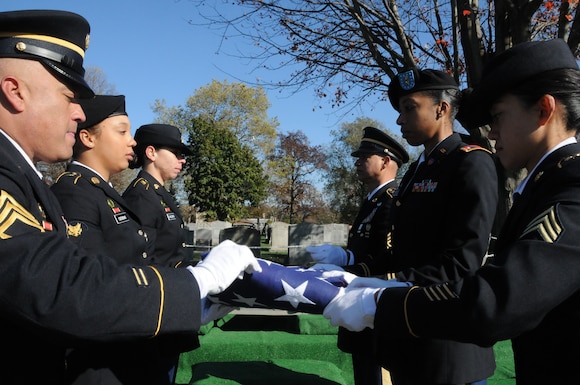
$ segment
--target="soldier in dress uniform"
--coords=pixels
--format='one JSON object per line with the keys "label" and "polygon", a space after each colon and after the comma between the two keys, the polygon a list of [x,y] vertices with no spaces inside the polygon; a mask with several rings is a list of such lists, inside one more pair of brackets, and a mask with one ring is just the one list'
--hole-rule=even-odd
{"label": "soldier in dress uniform", "polygon": [[[136,211],[131,210],[125,199],[110,185],[110,177],[127,169],[134,156],[133,149],[136,143],[131,134],[130,123],[125,107],[125,97],[121,95],[97,95],[91,99],[82,99],[80,103],[86,115],[86,121],[78,125],[77,138],[73,151],[73,160],[51,188],[61,205],[68,224],[67,231],[69,238],[82,249],[91,253],[102,253],[108,255],[119,263],[130,263],[136,265],[159,265],[159,258],[154,244],[156,240],[142,223]],[[164,338],[152,342],[119,344],[72,350],[67,356],[67,380],[72,384],[156,384],[173,384],[179,351],[191,350],[199,346],[197,337],[193,335],[189,339],[181,338],[174,341]],[[173,258],[180,257],[175,248]]]}
{"label": "soldier in dress uniform", "polygon": [[167,181],[173,180],[177,177],[186,161],[185,156],[193,153],[181,140],[181,134],[179,128],[166,124],[147,124],[138,128],[135,134],[136,145],[135,150],[135,160],[129,164],[131,168],[142,167],[137,176],[129,185],[123,194],[127,203],[139,216],[153,242],[155,259],[154,263],[167,266],[178,266],[189,261],[185,247],[186,243],[184,223],[176,200],[164,186]]}
{"label": "soldier in dress uniform", "polygon": [[[319,246],[311,246],[307,248],[315,262],[336,265],[349,272],[364,277],[383,275],[386,270],[386,260],[387,234],[389,230],[388,219],[393,197],[398,185],[395,179],[400,166],[409,161],[409,155],[403,146],[384,132],[374,127],[364,127],[363,136],[358,149],[350,155],[356,158],[355,163],[358,179],[363,182],[369,193],[364,201],[350,230],[346,250],[338,246],[327,244]],[[370,329],[357,333],[350,332],[340,327],[338,335],[338,345],[341,350],[352,354],[355,385],[382,385],[381,367],[376,363],[371,349],[374,338]]]}
{"label": "soldier in dress uniform", "polygon": [[129,161],[133,159],[133,148],[136,143],[131,134],[130,122],[125,109],[125,96],[98,95],[94,98],[79,101],[88,119],[78,126],[73,153],[73,161],[67,166],[67,170],[59,176],[51,189],[58,198],[68,224],[67,231],[70,239],[80,247],[90,253],[105,253],[113,258],[119,263],[129,263],[141,265],[149,265],[153,256],[150,237],[144,229],[136,213],[132,211],[118,192],[110,185],[110,177],[128,168]]}
{"label": "soldier in dress uniform", "polygon": [[[430,69],[420,70],[415,68],[400,72],[391,82],[388,93],[392,107],[400,113],[397,121],[404,139],[412,146],[423,146],[424,150],[417,161],[410,165],[395,196],[392,210],[388,264],[388,271],[399,280],[423,284],[459,279],[476,271],[482,264],[486,255],[498,202],[496,167],[490,152],[481,147],[465,143],[459,134],[453,131],[454,123],[461,101],[461,93],[455,80],[445,72]],[[379,362],[390,372],[393,385],[460,384],[484,384],[486,379],[494,373],[495,363],[493,349],[444,340],[419,340],[398,342],[378,343]]]}
{"label": "soldier in dress uniform", "polygon": [[[578,329],[580,298],[580,241],[578,234],[580,223],[580,147],[575,137],[580,126],[580,72],[575,56],[564,40],[553,40],[521,43],[499,55],[485,66],[480,84],[472,94],[471,112],[483,124],[491,124],[489,138],[495,141],[496,154],[504,167],[513,171],[525,168],[528,175],[515,190],[518,194],[498,236],[494,259],[472,274],[427,286],[414,286],[410,288],[387,288],[390,282],[382,281],[383,287],[349,288],[346,294],[324,310],[331,322],[357,330],[372,323],[378,336],[389,338],[389,342],[401,340],[420,341],[429,338],[441,338],[492,346],[495,342],[511,338],[514,355],[516,380],[519,385],[577,383],[580,352],[569,347],[580,344]],[[353,305],[362,301],[365,311],[353,312]]]}
{"label": "soldier in dress uniform", "polygon": [[[136,262],[143,255],[130,256],[135,262],[122,265],[106,254],[89,253],[81,249],[67,238],[67,227],[60,204],[35,167],[36,162],[56,162],[71,159],[77,125],[87,119],[78,101],[95,95],[84,80],[83,58],[89,42],[89,24],[83,17],[70,12],[46,10],[0,12],[0,162],[0,319],[0,326],[5,331],[2,343],[6,354],[0,362],[0,383],[9,385],[27,383],[63,384],[66,366],[66,347],[79,347],[89,342],[102,343],[157,340],[161,335],[176,339],[194,336],[201,325],[223,315],[223,306],[210,304],[207,295],[221,293],[242,273],[262,270],[250,249],[230,242],[219,244],[198,266],[181,269],[147,266]],[[36,358],[31,367],[31,356]]]}

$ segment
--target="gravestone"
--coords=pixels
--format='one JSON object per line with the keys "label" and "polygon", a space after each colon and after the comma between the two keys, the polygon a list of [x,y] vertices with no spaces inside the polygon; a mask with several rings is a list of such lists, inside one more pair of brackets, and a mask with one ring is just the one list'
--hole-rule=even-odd
{"label": "gravestone", "polygon": [[340,224],[335,223],[329,224],[324,225],[324,243],[327,243],[346,247],[348,240],[349,225],[345,224]]}
{"label": "gravestone", "polygon": [[183,227],[182,230],[184,237],[184,245],[186,257],[192,260],[194,257],[195,245],[194,240],[195,238],[194,231],[187,227]]}
{"label": "gravestone", "polygon": [[245,245],[251,248],[253,253],[256,258],[260,258],[261,254],[261,247],[260,249],[261,242],[260,235],[260,231],[254,228],[245,226],[232,226],[234,227],[225,228],[220,231],[219,240],[220,243],[226,239],[231,240],[236,243],[241,245]]}
{"label": "gravestone", "polygon": [[273,222],[271,225],[271,246],[270,251],[278,253],[283,252],[288,252],[288,232],[289,224],[284,222]]}
{"label": "gravestone", "polygon": [[310,255],[306,250],[306,247],[312,245],[319,245],[324,243],[324,226],[310,223],[302,223],[294,225],[290,225],[288,229],[288,265],[305,265],[313,261]]}
{"label": "gravestone", "polygon": [[198,228],[195,232],[195,249],[202,252],[209,251],[213,243],[212,238],[212,230],[207,228]]}

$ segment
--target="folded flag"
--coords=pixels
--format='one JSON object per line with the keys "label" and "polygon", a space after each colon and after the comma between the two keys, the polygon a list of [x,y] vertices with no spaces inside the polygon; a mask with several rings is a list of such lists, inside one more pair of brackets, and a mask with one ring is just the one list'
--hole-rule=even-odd
{"label": "folded flag", "polygon": [[263,271],[244,275],[243,279],[238,279],[223,292],[217,295],[208,297],[213,302],[236,307],[277,309],[317,314],[322,314],[326,306],[338,295],[342,293],[348,282],[342,274],[330,274],[326,271],[295,266],[285,266],[267,260],[257,259]]}

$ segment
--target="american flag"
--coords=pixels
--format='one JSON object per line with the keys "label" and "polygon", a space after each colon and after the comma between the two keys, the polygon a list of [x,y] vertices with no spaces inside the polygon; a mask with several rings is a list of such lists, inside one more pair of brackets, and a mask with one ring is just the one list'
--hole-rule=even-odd
{"label": "american flag", "polygon": [[309,269],[296,266],[285,266],[266,260],[258,259],[263,271],[244,275],[243,279],[238,279],[223,292],[215,296],[210,296],[209,299],[214,302],[236,307],[277,309],[317,314],[322,314],[325,306],[333,300],[348,283],[341,275],[331,276],[322,270]]}

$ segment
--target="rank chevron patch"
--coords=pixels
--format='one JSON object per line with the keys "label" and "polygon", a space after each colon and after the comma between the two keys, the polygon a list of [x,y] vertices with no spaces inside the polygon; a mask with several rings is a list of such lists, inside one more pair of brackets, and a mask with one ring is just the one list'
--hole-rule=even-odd
{"label": "rank chevron patch", "polygon": [[520,237],[521,238],[530,233],[536,231],[545,242],[551,243],[555,242],[563,230],[563,229],[557,214],[556,206],[552,206],[531,221]]}
{"label": "rank chevron patch", "polygon": [[16,223],[19,222],[37,229],[42,232],[44,232],[43,227],[39,224],[37,219],[27,210],[21,205],[7,192],[3,190],[0,190],[0,239],[8,239],[12,237],[9,232],[10,228]]}

